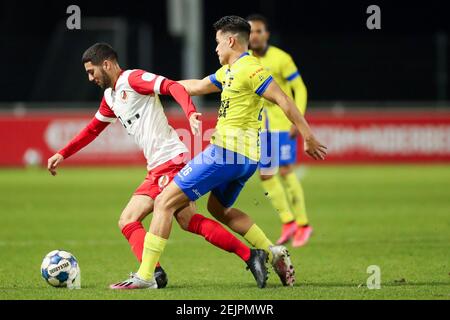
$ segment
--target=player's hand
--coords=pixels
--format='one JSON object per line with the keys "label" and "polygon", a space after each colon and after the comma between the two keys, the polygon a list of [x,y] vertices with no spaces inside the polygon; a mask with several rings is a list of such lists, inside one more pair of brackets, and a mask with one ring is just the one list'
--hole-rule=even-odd
{"label": "player's hand", "polygon": [[48,159],[48,165],[47,167],[50,173],[54,176],[57,174],[56,169],[59,164],[64,160],[64,158],[61,154],[57,153]]}
{"label": "player's hand", "polygon": [[324,160],[327,152],[326,150],[326,146],[322,145],[314,136],[310,136],[304,139],[304,149],[306,153],[314,159],[317,160]]}
{"label": "player's hand", "polygon": [[203,114],[199,113],[195,112],[196,113],[192,113],[189,119],[191,130],[193,135],[198,135],[200,132],[200,128],[201,122],[199,119],[199,117]]}
{"label": "player's hand", "polygon": [[291,139],[296,138],[299,134],[299,132],[296,126],[294,125],[292,125],[290,129],[289,136]]}

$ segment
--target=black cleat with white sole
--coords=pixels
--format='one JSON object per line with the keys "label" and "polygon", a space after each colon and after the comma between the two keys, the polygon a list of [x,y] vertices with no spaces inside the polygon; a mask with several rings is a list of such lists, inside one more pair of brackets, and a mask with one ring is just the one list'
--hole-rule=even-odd
{"label": "black cleat with white sole", "polygon": [[166,273],[164,270],[161,266],[157,267],[156,266],[154,273],[154,277],[158,286],[158,289],[161,289],[166,287],[168,283],[168,278]]}
{"label": "black cleat with white sole", "polygon": [[251,254],[249,260],[245,263],[247,263],[247,270],[251,271],[256,281],[259,288],[265,288],[268,277],[268,270],[266,266],[266,262],[268,261],[268,253],[263,250],[257,249],[251,249]]}

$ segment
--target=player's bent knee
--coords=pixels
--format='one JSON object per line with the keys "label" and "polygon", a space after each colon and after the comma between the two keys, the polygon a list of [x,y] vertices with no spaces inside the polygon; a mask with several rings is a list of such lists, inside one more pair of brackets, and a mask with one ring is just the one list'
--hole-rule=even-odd
{"label": "player's bent knee", "polygon": [[122,229],[128,224],[131,223],[141,221],[148,215],[150,214],[153,209],[153,207],[152,206],[146,207],[148,206],[141,208],[126,208],[122,213],[119,219],[118,224],[119,228]]}
{"label": "player's bent knee", "polygon": [[141,216],[127,215],[126,216],[122,216],[119,218],[118,225],[121,230],[127,225],[134,222],[140,221],[143,220],[139,217]]}
{"label": "player's bent knee", "polygon": [[174,187],[170,188],[170,184],[165,190],[159,194],[155,200],[155,207],[165,212],[169,213],[173,215],[179,210],[189,205],[190,201],[187,197],[181,190],[177,189],[179,187]]}
{"label": "player's bent knee", "polygon": [[227,211],[228,213],[229,209],[224,207],[217,199],[212,200],[208,201],[208,203],[207,208],[209,213],[216,219],[222,223],[223,223],[227,224],[228,222]]}
{"label": "player's bent knee", "polygon": [[121,229],[130,223],[141,221],[148,215],[153,211],[154,204],[154,200],[147,196],[141,195],[134,195],[130,200],[127,205],[123,210],[120,216],[118,223],[119,228]]}
{"label": "player's bent knee", "polygon": [[128,224],[125,220],[121,219],[119,219],[118,224],[119,229],[121,230]]}
{"label": "player's bent knee", "polygon": [[216,199],[213,200],[210,198],[207,204],[207,209],[209,213],[216,217],[216,215],[223,215],[224,213],[224,209],[225,209],[221,204],[220,205]]}
{"label": "player's bent knee", "polygon": [[175,215],[176,220],[179,225],[183,230],[188,231],[189,227],[190,219],[193,217],[189,216],[189,217],[184,215],[184,214],[179,213]]}
{"label": "player's bent knee", "polygon": [[160,209],[156,211],[161,212],[167,213],[171,215],[174,215],[176,211],[176,203],[175,203],[166,195],[162,193],[155,200],[155,208],[156,208]]}
{"label": "player's bent knee", "polygon": [[118,222],[118,226],[121,231],[127,224],[128,224],[132,222],[134,222],[128,219],[126,219],[121,217]]}

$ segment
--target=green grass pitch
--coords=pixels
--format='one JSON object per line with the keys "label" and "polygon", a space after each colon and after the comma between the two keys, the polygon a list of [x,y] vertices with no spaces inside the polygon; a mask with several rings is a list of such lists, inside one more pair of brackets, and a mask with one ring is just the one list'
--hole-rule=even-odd
{"label": "green grass pitch", "polygon": [[[138,264],[117,226],[119,214],[130,196],[146,174],[144,168],[61,168],[57,177],[52,177],[43,169],[0,169],[0,299],[450,299],[450,167],[442,165],[430,166],[409,166],[319,166],[303,168],[298,172],[302,177],[310,220],[316,231],[306,247],[290,250],[297,273],[297,282],[294,288],[282,287],[274,273],[270,274],[267,288],[258,290],[250,273],[236,256],[217,249],[198,236],[184,232],[175,224],[168,244],[161,261],[169,276],[169,286],[163,290],[117,292],[108,289],[108,284],[124,279],[130,271],[137,271]],[[47,252],[58,248],[68,250],[78,258],[82,273],[82,289],[72,291],[50,287],[40,276],[40,263]],[[276,240],[280,229],[278,217],[264,196],[258,180],[254,176],[248,183],[236,205],[250,214],[272,240]],[[369,265],[378,265],[381,270],[381,289],[369,290],[366,285]],[[206,214],[204,198],[198,204],[199,212]]]}

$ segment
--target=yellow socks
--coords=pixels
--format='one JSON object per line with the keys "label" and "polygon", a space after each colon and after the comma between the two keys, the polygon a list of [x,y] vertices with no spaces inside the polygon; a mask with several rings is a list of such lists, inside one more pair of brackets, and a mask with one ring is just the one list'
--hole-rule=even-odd
{"label": "yellow socks", "polygon": [[261,181],[263,187],[265,191],[267,196],[278,213],[283,224],[296,220],[290,209],[289,203],[289,199],[284,187],[278,175],[273,175],[270,179]]}
{"label": "yellow socks", "polygon": [[269,254],[269,262],[271,262],[273,257],[271,252],[268,247],[273,245],[273,244],[266,236],[262,230],[255,224],[254,223],[244,236],[245,239],[254,247],[258,249],[261,249],[265,251]]}
{"label": "yellow socks", "polygon": [[144,246],[141,265],[137,273],[140,278],[144,280],[149,281],[153,278],[154,272],[156,265],[160,258],[161,254],[164,250],[167,240],[148,232],[145,237]]}
{"label": "yellow socks", "polygon": [[295,172],[292,172],[284,177],[284,181],[286,186],[286,190],[290,204],[295,214],[295,219],[297,224],[301,226],[308,224],[308,220],[307,216],[306,211],[304,196],[304,192],[300,182],[296,176]]}

